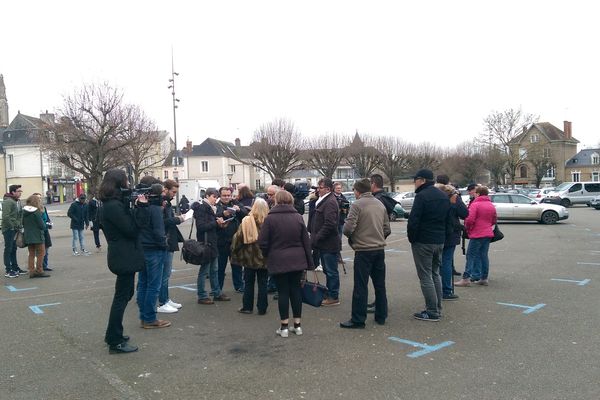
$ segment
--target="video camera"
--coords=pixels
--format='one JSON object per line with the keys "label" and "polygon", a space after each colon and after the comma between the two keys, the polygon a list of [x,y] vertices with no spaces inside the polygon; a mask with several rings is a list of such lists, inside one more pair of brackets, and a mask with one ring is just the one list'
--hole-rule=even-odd
{"label": "video camera", "polygon": [[121,188],[122,201],[130,204],[130,208],[133,208],[139,195],[145,196],[148,200],[148,205],[162,205],[164,198],[163,194],[162,196],[163,187],[160,183],[156,183],[149,186],[148,185],[140,184],[136,185],[133,189],[129,188]]}

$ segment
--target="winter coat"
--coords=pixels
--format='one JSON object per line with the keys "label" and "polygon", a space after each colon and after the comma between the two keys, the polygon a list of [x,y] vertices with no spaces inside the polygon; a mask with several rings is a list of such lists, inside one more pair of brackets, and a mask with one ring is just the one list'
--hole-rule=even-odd
{"label": "winter coat", "polygon": [[448,196],[440,190],[435,187],[432,182],[426,182],[417,189],[414,201],[409,217],[407,225],[407,234],[410,243],[439,244],[444,244],[447,236],[448,232],[452,231],[452,222],[449,217],[450,202]]}
{"label": "winter coat", "polygon": [[232,206],[237,205],[241,208],[226,225],[217,228],[217,243],[219,248],[223,249],[231,247],[233,236],[237,231],[243,218],[248,214],[248,210],[242,206],[235,200],[231,200],[227,205],[220,202],[216,205],[217,210],[216,215],[217,218],[221,217],[225,220],[231,218],[233,215],[226,216],[224,214],[228,207],[234,207]]}
{"label": "winter coat", "polygon": [[[236,233],[234,234],[231,247],[231,260],[232,264],[240,265],[246,268],[255,269],[266,269],[266,263],[258,242],[244,244],[244,237],[241,224]],[[257,226],[259,234],[262,226]],[[252,215],[244,217],[254,219]]]}
{"label": "winter coat", "polygon": [[77,198],[70,206],[68,210],[67,215],[71,220],[70,225],[70,229],[83,230],[85,225],[86,229],[89,225],[89,221],[88,217],[87,206],[85,203],[81,203]]}
{"label": "winter coat", "polygon": [[448,233],[447,238],[446,236],[445,246],[459,245],[461,240],[461,235],[463,230],[463,226],[460,222],[459,218],[464,220],[469,214],[468,208],[464,203],[459,195],[457,195],[457,199],[455,204],[450,203],[449,217],[452,223],[452,229]]}
{"label": "winter coat", "polygon": [[217,228],[216,216],[212,208],[208,203],[203,201],[202,203],[194,202],[191,207],[194,212],[193,217],[194,215],[196,226],[196,237],[198,241],[203,243],[205,239],[205,232],[207,243],[217,250]]}
{"label": "winter coat", "polygon": [[167,250],[167,245],[164,220],[162,207],[158,205],[153,204],[148,206],[149,217],[148,224],[140,230],[140,239],[144,249],[161,250]]}
{"label": "winter coat", "polygon": [[494,237],[493,230],[497,220],[496,210],[489,197],[487,196],[478,196],[470,203],[468,216],[465,220],[465,227],[470,239],[485,238],[490,238]]}
{"label": "winter coat", "polygon": [[350,204],[346,197],[342,194],[340,193],[339,195],[335,195],[338,202],[339,214],[339,225],[344,225],[346,217],[348,216],[349,208],[350,208]]}
{"label": "winter coat", "polygon": [[311,248],[307,230],[303,219],[291,205],[285,205],[281,204],[273,207],[266,218],[260,231],[258,242],[263,254],[267,259],[267,266],[269,274],[278,274],[305,270],[308,269],[314,269],[311,253]]}
{"label": "winter coat", "polygon": [[393,213],[393,211],[397,203],[397,201],[391,197],[388,193],[382,190],[378,190],[380,191],[374,192],[372,193],[374,197],[382,203],[386,209],[388,216]]}
{"label": "winter coat", "polygon": [[184,241],[183,235],[182,235],[177,226],[177,225],[181,224],[181,219],[175,216],[174,212],[173,207],[170,201],[167,201],[164,207],[163,212],[164,223],[165,231],[167,238],[167,251],[172,252],[179,251],[179,243]]}
{"label": "winter coat", "polygon": [[334,194],[330,193],[315,205],[315,210],[310,223],[311,228],[310,233],[312,248],[318,249],[322,252],[334,252],[336,253],[340,251],[339,227],[339,210],[338,203]]}
{"label": "winter coat", "polygon": [[48,213],[46,207],[44,207],[44,211],[42,213],[42,219],[44,223],[44,242],[46,249],[52,246],[52,243],[50,235],[49,230],[52,226],[52,223]]}
{"label": "winter coat", "polygon": [[108,248],[107,257],[108,268],[116,275],[123,275],[132,274],[141,270],[144,268],[144,257],[143,248],[139,236],[140,230],[144,225],[148,223],[149,215],[149,211],[147,206],[140,206],[132,211],[126,203],[116,199],[111,199],[103,202],[103,212],[101,216],[101,221]]}
{"label": "winter coat", "polygon": [[87,206],[88,216],[88,221],[92,223],[92,230],[98,230],[101,228],[99,218],[100,220],[100,209],[102,205],[100,201],[94,198],[89,201]]}
{"label": "winter coat", "polygon": [[44,243],[44,235],[45,225],[42,216],[42,212],[38,208],[28,205],[23,208],[23,219],[24,237],[24,241],[27,245],[42,244]]}
{"label": "winter coat", "polygon": [[22,215],[22,211],[17,200],[16,201],[10,193],[6,193],[3,198],[2,211],[2,220],[1,227],[2,231],[15,230],[21,227],[22,225],[21,219]]}
{"label": "winter coat", "polygon": [[386,245],[386,239],[391,233],[389,218],[384,205],[368,192],[360,195],[360,198],[351,205],[349,213],[343,228],[343,234],[347,236],[351,247],[356,251],[371,251],[384,249]]}

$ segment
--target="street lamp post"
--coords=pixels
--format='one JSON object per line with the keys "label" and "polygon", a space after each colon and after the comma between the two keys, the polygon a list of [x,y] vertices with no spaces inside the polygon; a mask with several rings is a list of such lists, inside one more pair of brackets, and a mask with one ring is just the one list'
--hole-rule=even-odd
{"label": "street lamp post", "polygon": [[[179,168],[180,164],[179,159],[179,153],[177,143],[176,120],[176,109],[178,108],[177,104],[180,100],[176,98],[175,87],[175,77],[179,75],[174,69],[173,50],[172,51],[172,75],[169,80],[170,84],[167,89],[171,89],[172,98],[173,116],[173,123],[174,143],[175,151],[173,159],[172,164],[175,168]],[[176,211],[179,212],[179,190],[176,195]],[[176,177],[175,175],[175,180],[178,181],[178,173]]]}

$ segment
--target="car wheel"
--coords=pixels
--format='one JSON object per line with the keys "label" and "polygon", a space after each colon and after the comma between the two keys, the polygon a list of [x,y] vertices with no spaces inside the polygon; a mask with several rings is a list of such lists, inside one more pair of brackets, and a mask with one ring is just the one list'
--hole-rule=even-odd
{"label": "car wheel", "polygon": [[542,214],[541,218],[541,222],[545,224],[555,224],[558,220],[558,215],[556,212],[552,211],[546,211]]}
{"label": "car wheel", "polygon": [[389,218],[390,222],[395,222],[397,220],[397,216],[396,216],[395,212],[393,212],[389,214]]}
{"label": "car wheel", "polygon": [[569,199],[561,199],[560,204],[561,206],[566,207],[570,207],[571,203]]}

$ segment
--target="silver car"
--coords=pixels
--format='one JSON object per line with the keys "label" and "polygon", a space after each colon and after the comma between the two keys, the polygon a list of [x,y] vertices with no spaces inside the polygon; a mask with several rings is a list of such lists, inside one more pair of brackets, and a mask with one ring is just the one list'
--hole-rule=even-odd
{"label": "silver car", "polygon": [[400,203],[402,207],[405,211],[409,211],[412,207],[416,193],[414,192],[401,192],[403,193],[398,193],[394,198],[396,201]]}
{"label": "silver car", "polygon": [[538,203],[524,195],[507,193],[494,194],[489,196],[496,209],[498,220],[512,220],[535,221],[546,224],[553,224],[560,220],[568,219],[568,210],[563,206],[545,203]]}

